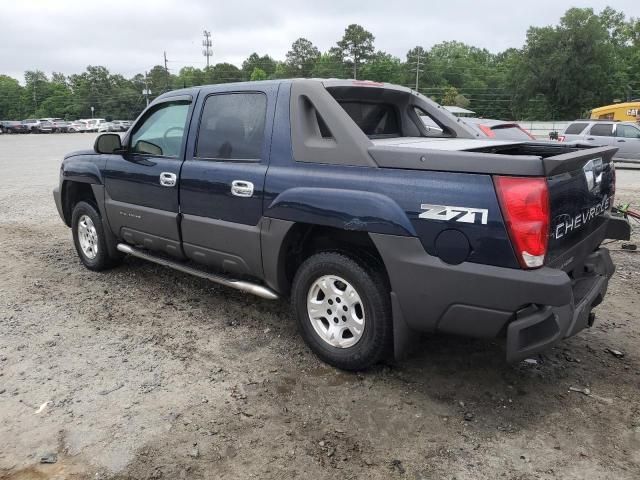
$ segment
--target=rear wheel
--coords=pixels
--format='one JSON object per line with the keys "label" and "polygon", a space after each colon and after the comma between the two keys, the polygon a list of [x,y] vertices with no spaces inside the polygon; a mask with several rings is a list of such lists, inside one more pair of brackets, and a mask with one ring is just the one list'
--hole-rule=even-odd
{"label": "rear wheel", "polygon": [[380,361],[390,352],[392,343],[392,324],[389,291],[386,279],[378,268],[370,267],[343,254],[330,252],[313,255],[300,266],[293,282],[292,295],[292,308],[302,335],[309,347],[324,361],[338,368],[346,370],[360,370],[365,369]]}
{"label": "rear wheel", "polygon": [[82,201],[75,205],[72,215],[72,231],[75,248],[82,262],[88,269],[96,271],[104,270],[113,266],[118,263],[121,257],[114,257],[110,256],[107,248],[104,232],[100,215],[95,207],[90,203]]}

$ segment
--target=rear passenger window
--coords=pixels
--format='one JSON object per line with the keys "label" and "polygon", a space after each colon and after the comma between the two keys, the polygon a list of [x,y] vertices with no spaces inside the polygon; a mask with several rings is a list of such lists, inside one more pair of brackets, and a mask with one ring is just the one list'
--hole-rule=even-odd
{"label": "rear passenger window", "polygon": [[634,127],[629,125],[618,125],[616,129],[616,136],[618,137],[636,139],[640,139],[640,129]]}
{"label": "rear passenger window", "polygon": [[574,135],[576,135],[582,133],[588,124],[586,123],[574,123],[570,125],[569,125],[565,131],[565,134]]}
{"label": "rear passenger window", "polygon": [[613,124],[607,123],[603,124],[597,124],[592,127],[590,131],[590,135],[597,136],[613,136]]}
{"label": "rear passenger window", "polygon": [[211,95],[206,99],[202,113],[198,134],[195,157],[202,159],[247,160],[260,160],[264,134],[266,111],[266,96],[261,93],[232,93]]}

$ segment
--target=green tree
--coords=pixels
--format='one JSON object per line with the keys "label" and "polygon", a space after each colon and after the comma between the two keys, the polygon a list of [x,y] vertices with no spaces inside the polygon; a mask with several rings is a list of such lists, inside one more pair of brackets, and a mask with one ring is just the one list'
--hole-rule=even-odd
{"label": "green tree", "polygon": [[251,72],[250,80],[253,81],[258,81],[265,80],[269,77],[268,76],[265,71],[259,68],[260,67],[255,67],[252,73]]}
{"label": "green tree", "polygon": [[361,64],[372,56],[374,52],[374,42],[375,38],[373,34],[365,29],[361,26],[356,24],[351,24],[346,28],[342,39],[337,44],[337,50],[341,53],[342,59],[345,59],[353,69],[353,78],[357,80],[358,71]]}
{"label": "green tree", "polygon": [[0,119],[5,120],[14,120],[21,119],[25,114],[22,99],[24,96],[24,89],[17,80],[6,75],[0,75]]}
{"label": "green tree", "polygon": [[393,83],[403,83],[404,78],[402,65],[400,59],[384,52],[379,51],[371,56],[368,62],[361,67],[360,72],[360,77],[365,80]]}
{"label": "green tree", "polygon": [[348,72],[345,68],[345,66],[341,58],[335,55],[335,52],[323,53],[317,60],[311,73],[311,76],[317,78],[348,78]]}
{"label": "green tree", "polygon": [[308,40],[304,38],[298,38],[292,45],[290,50],[286,53],[286,65],[288,68],[291,77],[310,77],[316,62],[320,56],[320,51]]}
{"label": "green tree", "polygon": [[268,76],[274,73],[276,68],[276,64],[275,60],[268,55],[261,56],[254,52],[243,62],[242,67],[242,72],[245,79],[250,79],[251,75],[256,67],[264,71]]}

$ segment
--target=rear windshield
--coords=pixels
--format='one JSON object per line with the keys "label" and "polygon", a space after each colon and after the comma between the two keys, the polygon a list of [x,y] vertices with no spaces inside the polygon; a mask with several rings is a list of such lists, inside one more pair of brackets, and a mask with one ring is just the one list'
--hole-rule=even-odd
{"label": "rear windshield", "polygon": [[517,125],[508,125],[504,126],[498,126],[491,128],[495,135],[495,138],[499,139],[512,140],[532,140],[530,136]]}
{"label": "rear windshield", "polygon": [[381,103],[373,103],[353,101],[339,101],[341,106],[364,133],[370,137],[391,136],[401,136],[396,110],[391,104]]}
{"label": "rear windshield", "polygon": [[565,133],[565,134],[576,135],[582,133],[588,124],[586,123],[573,123],[566,128]]}

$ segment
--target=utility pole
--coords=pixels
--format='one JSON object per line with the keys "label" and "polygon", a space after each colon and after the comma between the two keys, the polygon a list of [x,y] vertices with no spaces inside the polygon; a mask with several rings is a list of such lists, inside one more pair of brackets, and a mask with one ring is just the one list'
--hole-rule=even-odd
{"label": "utility pole", "polygon": [[204,29],[203,33],[204,39],[202,43],[203,47],[202,51],[207,60],[207,70],[210,65],[210,58],[213,55],[212,50],[212,45],[211,32]]}
{"label": "utility pole", "polygon": [[164,51],[164,65],[166,77],[166,83],[165,85],[167,91],[169,88],[169,77],[168,62],[167,58],[166,51]]}
{"label": "utility pole", "polygon": [[419,52],[416,56],[416,61],[412,64],[416,66],[415,67],[416,78],[415,79],[415,88],[416,92],[418,92],[419,84],[419,74],[423,71],[420,69],[421,59],[422,61],[422,56]]}
{"label": "utility pole", "polygon": [[147,83],[148,76],[147,78],[148,74],[146,71],[145,74],[144,81],[145,87],[142,92],[142,93],[145,97],[146,101],[146,105],[148,108],[149,104],[149,96],[151,92],[150,91],[148,87],[148,81]]}

